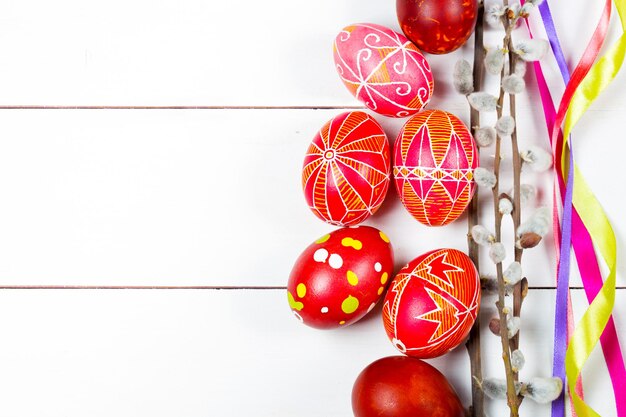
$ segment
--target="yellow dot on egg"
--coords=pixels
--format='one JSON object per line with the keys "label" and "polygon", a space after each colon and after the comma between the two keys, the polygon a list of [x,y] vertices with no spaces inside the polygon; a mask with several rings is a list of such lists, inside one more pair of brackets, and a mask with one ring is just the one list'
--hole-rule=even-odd
{"label": "yellow dot on egg", "polygon": [[388,237],[381,231],[379,231],[380,236],[384,242],[385,241],[386,243],[390,243],[390,241]]}
{"label": "yellow dot on egg", "polygon": [[346,247],[351,247],[355,249],[355,250],[359,250],[362,249],[363,245],[361,241],[348,237],[342,239],[342,245]]}
{"label": "yellow dot on egg", "polygon": [[380,287],[378,290],[378,295],[381,295],[384,291],[384,287]]}
{"label": "yellow dot on egg", "polygon": [[306,285],[302,283],[301,283],[297,285],[296,290],[297,294],[299,298],[303,298],[306,294]]}
{"label": "yellow dot on egg", "polygon": [[302,302],[300,302],[296,301],[292,294],[289,291],[288,294],[288,300],[289,304],[292,309],[300,311],[304,306]]}
{"label": "yellow dot on egg", "polygon": [[353,296],[349,295],[342,303],[341,308],[344,313],[349,314],[353,313],[354,312],[358,309],[359,305],[359,300]]}
{"label": "yellow dot on egg", "polygon": [[327,234],[321,237],[317,240],[315,242],[316,244],[320,244],[325,242],[329,240],[331,235],[329,234]]}
{"label": "yellow dot on egg", "polygon": [[387,274],[386,272],[382,274],[380,281],[382,285],[385,285],[388,279],[388,272]]}
{"label": "yellow dot on egg", "polygon": [[345,321],[343,320],[338,323],[341,325],[345,324]]}
{"label": "yellow dot on egg", "polygon": [[357,275],[353,272],[349,270],[347,272],[347,279],[350,284],[354,286],[356,286],[358,283],[358,279]]}

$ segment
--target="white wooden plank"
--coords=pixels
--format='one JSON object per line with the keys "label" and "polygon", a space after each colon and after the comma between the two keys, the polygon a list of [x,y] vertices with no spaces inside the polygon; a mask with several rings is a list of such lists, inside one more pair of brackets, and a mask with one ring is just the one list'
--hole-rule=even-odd
{"label": "white wooden plank", "polygon": [[[104,4],[87,3],[79,0],[61,0],[53,3],[43,0],[26,2],[0,2],[0,37],[3,47],[0,57],[0,103],[4,105],[137,105],[281,106],[352,105],[358,104],[343,87],[335,73],[331,51],[333,39],[340,29],[351,23],[372,21],[399,30],[393,4],[372,0],[297,2],[286,0],[270,0],[262,2],[222,2],[159,0],[109,1]],[[553,2],[552,7],[566,53],[571,62],[580,55],[600,13],[601,7],[589,7],[585,2],[565,3]],[[462,99],[452,92],[449,77],[450,66],[462,55],[469,56],[470,47],[445,56],[430,56],[437,82],[436,95],[461,103]],[[551,85],[558,86],[561,82],[554,64],[547,73]],[[486,38],[491,45],[501,42],[502,34],[489,29]],[[622,110],[626,104],[622,94],[608,92]],[[519,38],[526,36],[523,28],[515,35]],[[539,104],[536,94],[532,103]],[[570,30],[573,21],[577,30]]]}
{"label": "white wooden plank", "polygon": [[[0,415],[28,417],[126,416],[147,415],[156,417],[176,415],[195,416],[218,415],[245,416],[350,416],[350,395],[352,384],[360,370],[373,360],[397,353],[386,338],[378,310],[364,321],[345,329],[334,331],[319,331],[304,327],[291,316],[282,290],[222,291],[176,290],[172,291],[5,290],[0,293],[0,330],[4,338],[0,348],[0,389],[3,393]],[[528,361],[521,377],[550,374],[552,322],[544,319],[551,314],[554,290],[532,290],[525,305],[522,347]],[[448,376],[466,405],[469,401],[468,359],[462,347],[443,357],[430,361]],[[595,353],[586,375],[591,387],[586,397],[601,415],[610,415],[609,382]],[[500,365],[497,337],[484,333],[485,376],[498,376]],[[626,343],[626,290],[618,292],[616,321],[622,344]],[[526,401],[523,406],[523,416],[549,416],[549,408]],[[581,290],[574,293],[575,309],[579,314],[584,306]],[[503,415],[504,403],[490,403],[490,415]],[[491,313],[486,307],[483,315],[488,319]]]}
{"label": "white wooden plank", "polygon": [[[300,165],[309,140],[327,119],[340,112],[336,110],[199,110],[180,111],[17,110],[0,112],[0,192],[4,198],[0,210],[0,285],[156,285],[283,286],[298,254],[314,239],[332,229],[308,211],[300,187]],[[444,228],[428,228],[411,219],[393,191],[382,209],[369,222],[388,233],[396,250],[397,268],[425,251],[440,247],[466,248],[464,218]],[[526,254],[527,274],[533,286],[553,286],[553,252],[549,237],[542,246]],[[619,214],[620,206],[613,200],[607,208],[621,237],[626,229],[626,220]],[[401,122],[382,120],[390,137],[395,137]],[[550,191],[545,176],[541,201],[549,202]],[[595,185],[605,193],[610,184],[596,181]],[[601,154],[584,155],[597,165]],[[489,206],[488,196],[482,195],[484,205]]]}

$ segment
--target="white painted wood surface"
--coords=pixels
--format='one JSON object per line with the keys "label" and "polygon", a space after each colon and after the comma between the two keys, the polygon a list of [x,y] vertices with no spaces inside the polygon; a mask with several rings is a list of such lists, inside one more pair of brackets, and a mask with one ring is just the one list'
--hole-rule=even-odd
{"label": "white painted wood surface", "polygon": [[[361,108],[340,83],[332,65],[331,45],[336,32],[349,23],[368,20],[398,29],[393,2],[353,0],[230,2],[119,0],[95,3],[75,0],[14,2],[0,0],[0,288],[0,416],[267,416],[350,416],[349,393],[354,378],[370,361],[395,353],[375,315],[343,331],[321,332],[304,328],[291,317],[283,290],[258,287],[284,287],[293,261],[307,244],[332,228],[317,220],[306,207],[300,191],[299,169],[308,142],[326,120],[346,109]],[[620,261],[626,257],[623,243],[626,227],[619,174],[626,147],[618,136],[626,104],[626,76],[622,73],[582,120],[574,135],[578,162],[614,224],[618,239]],[[525,375],[548,375],[551,353],[554,256],[549,237],[545,244],[524,256],[532,287],[526,307],[522,341],[529,365]],[[411,219],[392,192],[380,212],[367,222],[386,231],[395,247],[398,266],[427,250],[443,246],[465,248],[465,222],[430,230]],[[581,1],[552,5],[569,62],[576,62],[601,10]],[[458,58],[472,55],[467,47],[453,54],[430,58],[437,79],[432,107],[449,110],[468,120],[467,105],[452,89],[448,70]],[[519,101],[520,138],[525,143],[547,143],[536,89]],[[590,403],[605,416],[612,416],[608,378],[597,350],[585,372]],[[448,375],[465,403],[469,402],[467,355],[460,349],[432,362]],[[486,374],[500,373],[496,340],[485,333],[485,355],[491,358]],[[619,289],[615,319],[624,345],[626,328],[625,289]],[[192,289],[15,289],[29,286],[48,287],[196,287]],[[540,187],[540,203],[550,203],[550,177],[529,175]],[[553,89],[562,91],[555,64],[548,59],[546,73]],[[403,121],[378,117],[392,141]],[[524,404],[524,416],[549,416],[549,407]],[[575,313],[581,315],[586,305],[582,290],[574,291]],[[618,284],[626,287],[626,266],[619,262]],[[499,33],[490,30],[485,37],[495,45]],[[502,414],[502,404],[492,404],[491,416]],[[201,289],[197,287],[231,287],[235,290]],[[489,302],[482,314],[492,315]],[[572,285],[581,285],[575,273]]]}

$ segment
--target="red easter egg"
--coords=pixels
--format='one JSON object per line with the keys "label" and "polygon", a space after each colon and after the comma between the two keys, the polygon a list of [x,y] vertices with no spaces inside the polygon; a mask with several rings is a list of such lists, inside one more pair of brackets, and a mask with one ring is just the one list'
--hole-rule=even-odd
{"label": "red easter egg", "polygon": [[350,92],[370,109],[380,114],[392,117],[405,117],[419,112],[429,101],[432,95],[434,84],[430,66],[420,50],[404,36],[378,24],[356,24],[345,27],[337,36],[333,48],[335,65],[341,79]]}
{"label": "red easter egg", "polygon": [[355,225],[363,221],[378,210],[386,195],[390,180],[390,154],[388,140],[383,130],[373,117],[362,111],[355,111],[340,114],[326,123],[314,137],[305,155],[302,172],[302,184],[307,204],[316,216],[331,224],[344,226]]}
{"label": "red easter egg", "polygon": [[401,352],[411,356],[424,359],[443,355],[464,341],[468,335],[476,318],[481,297],[479,276],[474,265],[468,256],[456,249],[439,249],[420,256],[401,269],[391,283],[383,305],[383,319],[386,332],[392,342]]}
{"label": "red easter egg", "polygon": [[419,113],[408,120],[401,130],[395,143],[393,172],[396,188],[403,204],[412,216],[423,224],[431,226],[442,226],[456,220],[466,209],[475,191],[473,176],[474,169],[478,166],[477,149],[470,131],[457,117],[450,113],[439,110],[430,110]]}
{"label": "red easter egg", "polygon": [[298,258],[291,272],[287,288],[288,301],[294,315],[305,324],[314,328],[327,329],[350,325],[358,320],[371,310],[384,292],[393,271],[393,255],[390,241],[384,233],[375,228],[366,226],[357,226],[336,230],[320,238],[306,248]]}
{"label": "red easter egg", "polygon": [[473,32],[477,18],[478,5],[476,0],[422,0],[418,1],[412,0],[397,0],[396,4],[398,20],[404,34],[422,50],[434,54],[444,54],[455,50],[464,44]]}
{"label": "red easter egg", "polygon": [[381,358],[367,366],[358,376],[352,391],[352,409],[355,417],[465,417],[464,409],[456,393],[443,374],[427,363],[418,359],[402,356]]}

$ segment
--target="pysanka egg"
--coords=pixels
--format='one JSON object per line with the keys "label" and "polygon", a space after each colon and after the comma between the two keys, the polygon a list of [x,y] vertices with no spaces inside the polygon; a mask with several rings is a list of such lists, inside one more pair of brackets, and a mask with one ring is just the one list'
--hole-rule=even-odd
{"label": "pysanka egg", "polygon": [[391,167],[389,145],[386,135],[380,125],[367,113],[360,111],[353,111],[336,116],[325,124],[316,135],[309,146],[304,160],[302,172],[302,185],[307,203],[315,215],[328,223],[345,226],[358,224],[377,211],[384,200],[390,183],[390,171]]}
{"label": "pysanka egg", "polygon": [[388,28],[375,24],[356,24],[345,27],[336,37],[333,49],[336,69],[343,82],[350,92],[370,109],[380,114],[392,117],[406,117],[420,111],[429,101],[432,95],[434,83],[430,67],[426,59],[417,47],[404,36]]}
{"label": "pysanka egg", "polygon": [[346,326],[357,321],[372,309],[386,289],[393,271],[393,256],[391,244],[384,233],[372,227],[364,226],[339,229],[321,237],[306,248],[298,258],[290,274],[287,290],[289,306],[296,317],[308,326],[324,329]]}
{"label": "pysanka egg", "polygon": [[419,256],[399,271],[391,283],[383,304],[383,321],[388,336],[396,348],[407,355],[423,359],[443,355],[461,343],[467,337],[476,318],[481,297],[479,276],[475,267],[470,258],[461,251],[453,249],[439,249]]}
{"label": "pysanka egg", "polygon": [[395,143],[393,175],[397,191],[404,206],[414,218],[426,225],[433,226],[446,225],[459,217],[467,207],[475,191],[473,176],[474,169],[478,166],[477,150],[472,136],[467,127],[453,114],[439,110],[428,110],[420,113],[410,118],[401,130]]}
{"label": "pysanka egg", "polygon": [[422,50],[434,54],[444,54],[455,50],[465,43],[472,33],[476,23],[478,7],[477,0],[397,0],[396,4],[398,20],[404,34]]}

